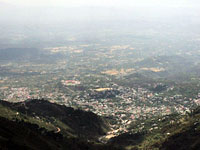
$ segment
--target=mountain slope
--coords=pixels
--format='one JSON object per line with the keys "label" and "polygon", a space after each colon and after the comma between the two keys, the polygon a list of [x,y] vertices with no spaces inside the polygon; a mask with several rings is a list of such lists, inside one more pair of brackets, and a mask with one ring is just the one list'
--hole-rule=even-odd
{"label": "mountain slope", "polygon": [[[40,149],[45,150],[120,150],[123,148],[117,148],[113,145],[103,144],[96,141],[97,137],[104,133],[102,126],[107,127],[107,126],[102,118],[90,112],[86,112],[79,110],[75,110],[72,108],[56,104],[43,100],[29,100],[29,101],[17,103],[11,103],[4,101],[0,101],[0,149],[5,150],[36,150]],[[81,126],[84,125],[84,128]]]}
{"label": "mountain slope", "polygon": [[109,140],[107,144],[99,143],[97,140],[98,137],[106,133],[104,130],[108,130],[105,120],[98,116],[90,112],[86,112],[53,103],[43,100],[28,100],[28,101],[17,103],[11,103],[3,101],[0,101],[0,149],[23,149],[34,150],[38,149],[61,150],[122,150],[174,150],[172,149],[181,150],[200,150],[200,107],[196,108],[186,115],[174,114],[163,116],[159,116],[133,122],[129,129],[129,132],[122,134]]}
{"label": "mountain slope", "polygon": [[188,114],[183,116],[179,114],[174,114],[149,118],[145,120],[139,120],[133,123],[130,127],[129,132],[123,134],[116,137],[109,139],[109,143],[113,145],[119,145],[124,147],[129,150],[185,150],[199,150],[200,148],[200,107],[198,107]]}
{"label": "mountain slope", "polygon": [[3,101],[0,101],[0,104],[18,112],[25,114],[32,117],[42,119],[40,118],[45,118],[46,121],[51,123],[52,124],[53,124],[61,129],[62,133],[71,133],[72,135],[93,138],[102,135],[106,134],[106,133],[109,129],[109,128],[106,121],[102,118],[91,112],[87,112],[80,110],[74,110],[73,108],[67,107],[63,105],[59,105],[55,103],[50,103],[49,101],[43,100],[28,100],[24,102],[15,103],[11,103]]}
{"label": "mountain slope", "polygon": [[12,149],[19,150],[121,150],[118,148],[116,148],[110,145],[97,144],[85,141],[78,138],[67,138],[62,136],[62,134],[58,133],[50,132],[43,128],[39,128],[37,125],[29,123],[22,121],[12,121],[2,117],[0,117],[0,149],[3,150],[14,150]]}

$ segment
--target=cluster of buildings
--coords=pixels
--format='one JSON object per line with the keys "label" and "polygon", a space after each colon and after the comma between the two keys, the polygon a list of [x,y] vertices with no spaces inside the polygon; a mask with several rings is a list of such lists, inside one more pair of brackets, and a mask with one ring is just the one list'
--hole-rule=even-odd
{"label": "cluster of buildings", "polygon": [[[81,91],[71,92],[71,95],[56,89],[50,92],[45,91],[36,88],[34,91],[28,87],[12,88],[4,90],[4,92],[1,92],[1,97],[4,97],[4,99],[15,101],[24,101],[28,99],[38,99],[42,98],[50,100],[52,102],[56,102],[68,106],[82,109],[86,111],[91,111],[101,116],[113,118],[117,121],[113,124],[111,124],[112,130],[112,134],[117,135],[127,131],[127,129],[134,120],[140,119],[144,119],[149,118],[153,116],[163,116],[174,112],[183,113],[190,111],[190,106],[195,105],[200,105],[200,93],[198,94],[196,99],[187,99],[180,95],[176,95],[169,97],[162,97],[162,94],[156,93],[144,88],[133,88],[122,86],[112,83],[110,87],[98,88],[92,89],[88,89]],[[81,82],[77,80],[60,80],[64,88],[74,87],[81,84]]]}
{"label": "cluster of buildings", "polygon": [[31,98],[30,93],[32,92],[26,87],[21,87],[19,88],[11,88],[8,90],[4,90],[3,94],[2,92],[1,95],[2,93],[1,97],[6,97],[7,100],[11,100],[15,102],[22,101],[24,101]]}
{"label": "cluster of buildings", "polygon": [[62,80],[61,83],[66,86],[73,85],[78,85],[82,82],[79,81],[73,80]]}

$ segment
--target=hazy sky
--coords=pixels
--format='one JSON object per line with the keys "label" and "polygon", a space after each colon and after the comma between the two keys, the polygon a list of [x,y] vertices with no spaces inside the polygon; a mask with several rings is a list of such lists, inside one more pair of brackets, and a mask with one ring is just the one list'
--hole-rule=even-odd
{"label": "hazy sky", "polygon": [[[59,21],[74,20],[87,20],[91,22],[95,20],[131,20],[135,18],[149,19],[156,18],[162,19],[167,17],[176,18],[188,18],[188,16],[200,16],[200,0],[0,0],[0,22],[4,23],[12,21],[13,22],[47,22],[50,20],[53,22]],[[24,7],[28,5],[30,7]]]}
{"label": "hazy sky", "polygon": [[63,6],[67,7],[80,6],[98,6],[125,7],[130,6],[128,7],[139,6],[152,6],[157,7],[161,6],[180,7],[195,7],[200,4],[199,0],[0,0],[0,2],[2,2],[16,5],[27,6]]}

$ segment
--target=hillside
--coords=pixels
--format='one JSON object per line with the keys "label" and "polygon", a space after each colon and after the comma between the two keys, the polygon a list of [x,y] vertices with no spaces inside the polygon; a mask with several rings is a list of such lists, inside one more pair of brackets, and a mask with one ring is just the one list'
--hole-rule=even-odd
{"label": "hillside", "polygon": [[0,104],[22,114],[37,120],[41,120],[47,122],[47,124],[52,124],[50,125],[57,127],[55,128],[60,128],[61,132],[64,134],[82,137],[94,138],[105,134],[109,129],[109,128],[106,121],[102,118],[98,116],[91,112],[87,112],[80,110],[74,110],[73,108],[67,107],[63,105],[59,105],[55,103],[51,103],[45,100],[28,100],[28,101],[16,103],[11,103],[3,101],[0,101]]}
{"label": "hillside", "polygon": [[0,149],[6,150],[9,149],[39,150],[37,149],[60,150],[64,149],[71,150],[95,150],[102,149],[115,150],[119,149],[111,145],[107,145],[96,142],[98,136],[105,134],[108,127],[105,120],[91,112],[86,112],[79,110],[74,110],[73,108],[67,107],[49,102],[44,100],[29,100],[29,101],[17,103],[11,103],[4,101],[0,101]]}
{"label": "hillside", "polygon": [[164,116],[149,118],[145,120],[139,120],[135,122],[133,122],[129,129],[129,132],[120,135],[109,140],[109,143],[113,145],[118,145],[122,146],[123,145],[126,149],[131,150],[187,150],[199,150],[200,148],[200,107],[196,108],[192,112],[182,116],[183,115],[177,114],[173,114]]}
{"label": "hillside", "polygon": [[11,103],[4,101],[0,101],[0,149],[20,149],[38,150],[36,149],[60,150],[64,149],[71,150],[142,150],[197,150],[200,148],[200,106],[189,113],[184,115],[174,114],[164,116],[160,116],[134,121],[130,126],[127,133],[124,133],[116,137],[112,138],[106,143],[100,143],[97,138],[106,134],[109,129],[107,121],[91,112],[87,112],[60,105],[43,100],[28,100],[28,101],[16,103]]}
{"label": "hillside", "polygon": [[2,117],[0,117],[0,149],[3,150],[38,150],[40,149],[45,150],[100,150],[104,149],[105,150],[121,150],[118,148],[116,148],[110,145],[95,144],[95,143],[82,140],[79,138],[69,138],[63,137],[63,135],[59,133],[56,133],[48,131],[44,128],[39,128],[39,126],[35,124],[33,124],[18,120],[12,121]]}

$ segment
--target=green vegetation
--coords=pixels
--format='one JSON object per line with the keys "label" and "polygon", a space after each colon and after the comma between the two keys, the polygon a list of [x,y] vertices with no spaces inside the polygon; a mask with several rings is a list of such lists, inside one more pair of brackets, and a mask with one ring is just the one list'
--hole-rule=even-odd
{"label": "green vegetation", "polygon": [[[106,145],[102,144],[97,141],[97,137],[101,135],[108,131],[108,127],[103,123],[105,123],[101,118],[90,112],[84,112],[80,110],[77,110],[56,104],[50,103],[44,100],[32,100],[25,103],[12,103],[1,101],[0,108],[0,149],[13,149],[15,146],[15,149],[25,149],[29,150],[46,149],[59,150],[63,149],[76,150],[91,150],[97,149],[119,150],[111,145]],[[47,109],[43,108],[47,107]],[[87,129],[91,129],[90,131]]]}
{"label": "green vegetation", "polygon": [[181,116],[177,114],[175,114],[159,117],[150,118],[146,120],[139,120],[135,122],[130,126],[129,131],[129,132],[114,138],[110,140],[111,143],[119,145],[124,145],[124,147],[128,150],[169,150],[173,149],[180,150],[198,150],[200,146],[200,109],[199,107],[197,108],[187,115]]}
{"label": "green vegetation", "polygon": [[[81,131],[81,125],[76,118],[82,115],[76,110],[55,104],[42,100],[34,100],[26,102],[24,106],[20,103],[12,104],[7,102],[1,101],[0,108],[0,149],[12,149],[14,146],[17,149],[51,149],[65,149],[66,147],[70,150],[103,150],[101,149],[116,150],[169,150],[173,149],[180,150],[198,150],[200,146],[200,107],[196,108],[186,115],[174,114],[162,116],[156,116],[145,119],[146,120],[140,119],[131,123],[127,132],[110,139],[107,144],[100,143],[95,137],[97,133],[101,134],[109,130],[104,125],[100,124],[100,126],[104,126],[103,132],[100,132],[100,128],[96,126],[97,120],[91,116],[93,114],[86,113],[84,119],[85,124],[84,131]],[[69,118],[64,118],[64,116],[71,114]],[[72,127],[68,122],[74,122]],[[92,131],[87,130],[87,124]],[[48,105],[48,109],[39,109],[44,108]],[[75,124],[80,124],[78,129]],[[90,120],[86,121],[86,117],[90,118]],[[86,112],[80,111],[83,115]],[[61,112],[63,114],[61,118],[60,117]],[[69,112],[64,115],[65,112]]]}

